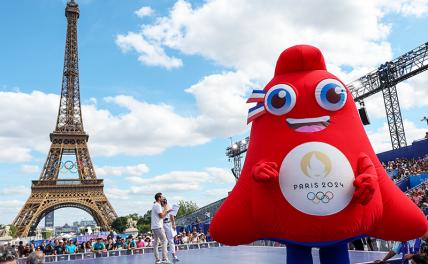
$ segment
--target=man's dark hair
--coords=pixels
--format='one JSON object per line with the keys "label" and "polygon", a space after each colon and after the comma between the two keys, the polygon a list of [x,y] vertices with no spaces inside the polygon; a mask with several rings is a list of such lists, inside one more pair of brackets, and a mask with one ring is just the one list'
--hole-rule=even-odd
{"label": "man's dark hair", "polygon": [[423,256],[418,254],[415,255],[411,257],[413,258],[411,258],[414,263],[419,264],[428,264],[428,258],[427,256]]}
{"label": "man's dark hair", "polygon": [[156,193],[155,195],[155,199],[157,202],[160,197],[161,199],[162,193],[158,192],[160,193]]}

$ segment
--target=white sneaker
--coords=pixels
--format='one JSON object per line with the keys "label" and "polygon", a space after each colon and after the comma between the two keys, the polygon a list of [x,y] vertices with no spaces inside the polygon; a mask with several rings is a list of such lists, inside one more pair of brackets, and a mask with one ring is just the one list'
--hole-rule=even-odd
{"label": "white sneaker", "polygon": [[171,264],[171,263],[167,258],[166,260],[162,260],[161,263],[164,264]]}
{"label": "white sneaker", "polygon": [[173,256],[173,262],[177,262],[180,261],[176,255],[174,258]]}
{"label": "white sneaker", "polygon": [[156,264],[160,264],[163,263],[159,260],[156,260],[155,263]]}

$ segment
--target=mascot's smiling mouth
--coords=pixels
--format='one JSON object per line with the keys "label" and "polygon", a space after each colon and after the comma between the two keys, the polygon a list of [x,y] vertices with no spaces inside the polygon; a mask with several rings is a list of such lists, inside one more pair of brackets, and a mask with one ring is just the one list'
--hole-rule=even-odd
{"label": "mascot's smiling mouth", "polygon": [[287,118],[286,121],[289,126],[293,129],[298,132],[316,132],[321,131],[327,127],[329,125],[330,121],[330,116],[320,116],[322,117],[312,118]]}

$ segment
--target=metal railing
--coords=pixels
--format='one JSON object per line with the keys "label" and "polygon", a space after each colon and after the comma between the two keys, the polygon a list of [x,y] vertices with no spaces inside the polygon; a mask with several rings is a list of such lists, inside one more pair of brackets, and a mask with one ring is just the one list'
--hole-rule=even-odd
{"label": "metal railing", "polygon": [[[148,254],[153,253],[153,247],[146,247],[142,248],[138,248],[129,250],[128,249],[107,251],[102,253],[95,253],[91,252],[83,253],[71,254],[53,255],[45,256],[45,262],[71,261],[76,260],[90,259],[101,258],[114,257],[135,255]],[[182,244],[176,245],[179,250],[188,250],[208,248],[216,248],[224,246],[217,242],[205,242],[207,243],[189,244]],[[27,258],[22,258],[17,260],[19,264],[27,264]]]}

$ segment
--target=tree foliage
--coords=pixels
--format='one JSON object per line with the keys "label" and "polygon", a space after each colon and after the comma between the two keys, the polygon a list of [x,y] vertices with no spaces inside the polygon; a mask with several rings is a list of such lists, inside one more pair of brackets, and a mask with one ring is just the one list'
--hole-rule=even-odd
{"label": "tree foliage", "polygon": [[136,213],[130,214],[126,216],[119,217],[114,220],[112,224],[112,229],[118,233],[123,233],[128,227],[128,219],[133,219],[131,220],[137,221],[137,228],[140,233],[146,233],[150,231],[151,223],[151,210],[149,210],[143,215],[145,216],[140,216],[140,215]]}
{"label": "tree foliage", "polygon": [[199,208],[196,203],[192,201],[188,201],[180,200],[178,204],[180,208],[176,216],[178,218],[185,216],[194,212],[199,209]]}
{"label": "tree foliage", "polygon": [[43,229],[42,234],[43,239],[49,239],[54,235],[53,230],[44,230]]}
{"label": "tree foliage", "polygon": [[123,233],[127,228],[127,217],[125,216],[121,216],[123,217],[118,217],[113,221],[112,226],[111,226],[113,230],[114,230],[118,233]]}
{"label": "tree foliage", "polygon": [[10,227],[10,236],[12,236],[14,238],[18,237],[17,236],[17,229],[15,225],[9,225]]}

